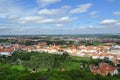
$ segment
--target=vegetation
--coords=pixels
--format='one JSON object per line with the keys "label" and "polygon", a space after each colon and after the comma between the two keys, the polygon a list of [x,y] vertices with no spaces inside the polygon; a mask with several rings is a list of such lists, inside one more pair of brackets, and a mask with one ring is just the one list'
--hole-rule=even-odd
{"label": "vegetation", "polygon": [[88,42],[81,42],[83,45],[88,46],[96,46],[103,45],[103,43],[101,42],[96,42],[92,41],[94,42],[86,41]]}
{"label": "vegetation", "polygon": [[8,43],[11,42],[7,39],[0,39],[0,43]]}
{"label": "vegetation", "polygon": [[[118,75],[111,77],[106,77],[99,75],[93,75],[89,70],[89,64],[93,63],[96,64],[102,61],[100,60],[93,60],[90,58],[83,58],[70,56],[66,53],[65,53],[62,55],[57,55],[49,54],[45,52],[42,53],[38,52],[30,52],[18,51],[14,53],[13,56],[9,57],[1,56],[0,59],[0,76],[0,80],[119,80],[120,76]],[[81,67],[82,66],[84,67]]]}

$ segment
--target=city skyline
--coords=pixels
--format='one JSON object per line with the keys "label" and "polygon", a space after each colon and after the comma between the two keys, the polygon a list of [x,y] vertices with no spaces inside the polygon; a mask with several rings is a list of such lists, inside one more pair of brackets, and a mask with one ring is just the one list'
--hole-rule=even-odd
{"label": "city skyline", "polygon": [[118,0],[74,0],[8,0],[0,0],[0,35],[28,35],[51,34],[90,34],[109,33],[119,33],[120,29],[120,8],[119,10],[120,5],[120,1]]}

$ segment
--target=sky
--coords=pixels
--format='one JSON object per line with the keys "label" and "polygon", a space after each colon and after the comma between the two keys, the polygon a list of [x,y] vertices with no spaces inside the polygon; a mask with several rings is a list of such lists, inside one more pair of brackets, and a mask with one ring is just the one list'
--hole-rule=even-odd
{"label": "sky", "polygon": [[0,0],[0,35],[32,35],[51,34],[88,34],[115,33],[120,33],[120,0]]}

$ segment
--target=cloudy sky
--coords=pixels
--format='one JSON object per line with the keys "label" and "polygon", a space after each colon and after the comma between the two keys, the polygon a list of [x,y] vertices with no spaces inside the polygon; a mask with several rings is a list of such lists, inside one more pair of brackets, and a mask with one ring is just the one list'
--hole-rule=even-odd
{"label": "cloudy sky", "polygon": [[120,33],[120,0],[0,0],[0,35],[27,35],[36,34],[34,35],[43,34],[87,34],[106,33]]}

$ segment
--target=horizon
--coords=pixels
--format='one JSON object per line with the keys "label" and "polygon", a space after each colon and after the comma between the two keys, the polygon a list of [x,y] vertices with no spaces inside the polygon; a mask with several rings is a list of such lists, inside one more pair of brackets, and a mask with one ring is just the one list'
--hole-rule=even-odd
{"label": "horizon", "polygon": [[120,1],[118,0],[98,0],[94,1],[90,0],[66,0],[8,0],[0,0],[0,36],[3,35],[69,35],[96,34],[119,34],[120,28],[120,7]]}
{"label": "horizon", "polygon": [[117,35],[115,36],[120,35],[120,33],[113,33],[115,34],[111,33],[100,33],[102,34],[99,33],[97,34],[29,34],[25,35],[27,34],[21,35],[22,34],[17,34],[13,35],[15,34],[9,35],[10,34],[6,35],[1,35],[0,33],[0,37],[5,36],[91,36],[104,35]]}

